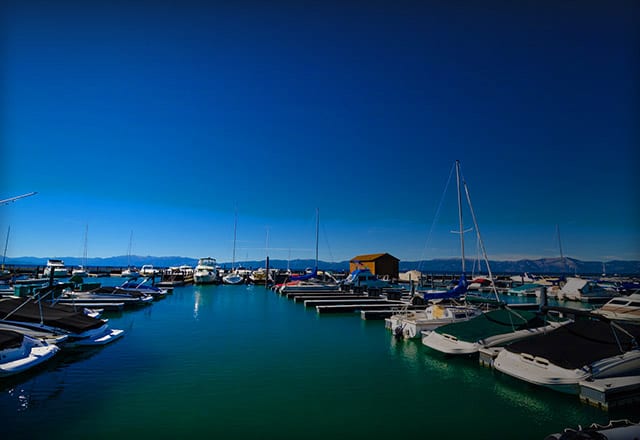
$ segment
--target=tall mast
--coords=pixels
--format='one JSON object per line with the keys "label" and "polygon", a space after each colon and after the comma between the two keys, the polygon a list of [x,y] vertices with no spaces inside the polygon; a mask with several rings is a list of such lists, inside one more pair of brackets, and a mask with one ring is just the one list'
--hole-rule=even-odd
{"label": "tall mast", "polygon": [[132,243],[133,231],[131,231],[130,234],[130,238],[128,250],[128,268],[130,268],[130,262],[132,247]]}
{"label": "tall mast", "polygon": [[315,258],[315,267],[316,271],[318,267],[318,250],[319,230],[319,210],[320,209],[316,208],[316,237]]}
{"label": "tall mast", "polygon": [[457,188],[458,203],[459,219],[459,229],[461,250],[462,264],[462,273],[465,274],[465,257],[464,234],[464,230],[462,212],[462,202],[461,189],[460,168],[460,164],[459,160],[456,160],[456,166]]}
{"label": "tall mast", "polygon": [[232,264],[232,270],[234,269],[235,263],[236,242],[237,219],[237,209],[235,213],[234,224],[234,240],[233,245]]}
{"label": "tall mast", "polygon": [[83,256],[83,269],[86,265],[87,255],[87,248],[88,228],[88,224],[86,224],[85,229],[84,245]]}

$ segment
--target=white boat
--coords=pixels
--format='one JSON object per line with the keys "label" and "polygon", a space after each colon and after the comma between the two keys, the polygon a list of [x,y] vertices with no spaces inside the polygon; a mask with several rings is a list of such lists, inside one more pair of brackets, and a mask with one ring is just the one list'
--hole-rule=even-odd
{"label": "white boat", "polygon": [[480,349],[502,347],[511,342],[550,332],[568,323],[568,320],[544,315],[529,311],[515,311],[507,308],[503,308],[482,313],[468,320],[442,326],[422,335],[422,343],[432,349],[450,355],[467,355],[478,354]]}
{"label": "white boat", "polygon": [[139,272],[141,276],[148,277],[155,276],[157,272],[153,265],[149,264],[147,264],[142,266]]}
{"label": "white boat", "polygon": [[24,333],[7,330],[0,330],[0,377],[8,376],[20,373],[30,369],[46,361],[55,355],[60,349],[55,345],[46,343],[26,335]]}
{"label": "white boat", "polygon": [[40,330],[60,333],[69,337],[67,345],[87,346],[104,345],[116,340],[124,334],[123,330],[109,328],[107,322],[87,315],[82,311],[74,311],[67,306],[56,306],[33,302],[32,297],[25,301],[23,298],[1,298],[0,303],[0,317],[5,323],[36,330]]}
{"label": "white boat", "polygon": [[611,299],[600,308],[593,311],[593,313],[603,316],[612,320],[619,321],[630,322],[640,324],[640,293],[634,293],[627,296],[621,296]]}
{"label": "white boat", "polygon": [[30,337],[41,341],[47,344],[60,345],[65,343],[69,338],[69,336],[59,331],[44,330],[38,329],[33,329],[13,324],[10,324],[0,319],[0,330],[7,330],[25,334]]}
{"label": "white boat", "polygon": [[233,271],[223,276],[222,279],[223,283],[232,285],[236,285],[241,284],[245,282],[245,278],[237,271]]}
{"label": "white boat", "polygon": [[218,267],[216,259],[209,257],[199,259],[197,264],[193,273],[193,278],[194,284],[212,284],[218,282]]}
{"label": "white boat", "polygon": [[259,268],[250,272],[248,279],[251,283],[256,284],[260,284],[273,283],[274,279],[273,273],[276,271],[270,270],[268,274],[266,268]]}
{"label": "white boat", "polygon": [[614,290],[608,289],[601,286],[594,280],[575,277],[567,277],[566,283],[558,290],[555,293],[558,300],[567,300],[589,302],[604,302],[619,294]]}
{"label": "white boat", "polygon": [[154,298],[163,298],[174,290],[171,288],[161,288],[149,283],[150,278],[145,278],[141,281],[135,280],[130,280],[114,288],[114,293],[123,293],[130,294],[135,293],[139,294],[150,295]]}
{"label": "white boat", "polygon": [[63,260],[59,259],[49,259],[46,266],[44,270],[43,277],[48,278],[53,274],[53,278],[68,277],[69,273],[65,266]]}
{"label": "white boat", "polygon": [[619,324],[589,319],[579,319],[553,331],[509,344],[498,354],[493,363],[495,369],[512,377],[537,385],[548,387],[561,392],[572,394],[579,394],[579,383],[586,380],[635,375],[640,374],[640,350],[636,341],[640,339],[640,326]]}
{"label": "white boat", "polygon": [[136,268],[130,267],[128,267],[128,268],[122,271],[121,274],[122,277],[134,279],[138,278],[141,276],[139,272]]}

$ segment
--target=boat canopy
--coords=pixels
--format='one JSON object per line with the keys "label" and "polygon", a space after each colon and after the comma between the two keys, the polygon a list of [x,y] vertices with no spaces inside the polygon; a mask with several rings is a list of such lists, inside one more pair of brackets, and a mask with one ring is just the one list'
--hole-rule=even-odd
{"label": "boat canopy", "polygon": [[545,334],[536,335],[526,339],[507,345],[505,349],[515,354],[524,353],[543,358],[563,368],[572,369],[580,368],[598,360],[621,354],[637,347],[637,341],[640,337],[640,326],[617,324],[625,331],[620,331],[612,327],[610,323],[599,320],[585,319],[580,319]]}
{"label": "boat canopy", "polygon": [[76,333],[80,333],[101,327],[105,324],[102,320],[90,317],[81,312],[74,311],[73,308],[60,305],[53,306],[44,304],[38,304],[31,302],[25,302],[20,298],[15,299],[11,298],[6,298],[0,301],[0,316],[7,320],[36,324],[42,323],[51,327],[58,328]]}
{"label": "boat canopy", "polygon": [[290,276],[290,280],[293,281],[303,281],[315,278],[317,278],[317,267],[315,267],[312,272],[304,274],[305,275],[294,275]]}
{"label": "boat canopy", "polygon": [[474,343],[486,338],[497,335],[525,329],[541,327],[545,325],[544,317],[535,312],[527,311],[520,311],[516,312],[506,309],[499,309],[480,314],[476,318],[466,321],[449,324],[436,328],[434,331],[440,334],[445,334],[453,336],[460,340]]}
{"label": "boat canopy", "polygon": [[424,292],[423,296],[425,300],[443,299],[447,299],[458,298],[466,294],[468,285],[469,284],[464,273],[463,273],[460,278],[459,282],[456,286],[449,290],[441,292]]}

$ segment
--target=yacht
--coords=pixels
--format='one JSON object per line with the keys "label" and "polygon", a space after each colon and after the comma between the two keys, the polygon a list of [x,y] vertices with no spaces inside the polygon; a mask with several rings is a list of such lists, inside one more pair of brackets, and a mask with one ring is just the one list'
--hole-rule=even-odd
{"label": "yacht", "polygon": [[640,374],[640,349],[637,342],[640,338],[640,326],[589,319],[579,319],[546,334],[541,334],[506,345],[495,359],[493,364],[495,369],[514,378],[569,394],[578,394],[581,381],[604,378],[635,375]]}
{"label": "yacht", "polygon": [[6,330],[0,330],[0,377],[12,375],[20,373],[36,366],[44,362],[54,356],[59,350],[58,346],[53,344],[49,344],[16,331]]}
{"label": "yacht", "polygon": [[194,284],[212,284],[218,282],[218,267],[216,259],[209,257],[199,259],[193,274],[193,278]]}
{"label": "yacht", "polygon": [[52,274],[54,278],[66,277],[69,275],[68,271],[64,264],[63,260],[59,259],[49,259],[46,266],[44,270],[43,277],[47,278],[51,277]]}
{"label": "yacht", "polygon": [[640,293],[634,293],[627,296],[622,296],[611,299],[600,308],[593,311],[593,313],[603,316],[612,320],[628,322],[640,324]]}

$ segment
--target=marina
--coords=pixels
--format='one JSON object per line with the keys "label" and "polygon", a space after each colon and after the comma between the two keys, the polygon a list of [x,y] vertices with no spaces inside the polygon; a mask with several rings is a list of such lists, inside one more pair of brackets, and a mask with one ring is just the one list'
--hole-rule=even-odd
{"label": "marina", "polygon": [[[229,438],[331,438],[337,431],[354,438],[381,439],[397,434],[398,425],[376,415],[400,412],[403,435],[423,435],[426,423],[431,435],[446,438],[507,438],[517,433],[518,438],[541,439],[566,427],[594,423],[607,424],[611,418],[632,418],[638,412],[628,395],[625,405],[595,406],[575,397],[531,386],[481,366],[472,359],[447,357],[433,352],[416,340],[397,340],[380,321],[363,320],[358,312],[323,314],[307,301],[321,301],[316,294],[305,301],[256,285],[219,285],[177,285],[171,294],[153,301],[150,306],[117,312],[103,311],[111,327],[125,329],[125,335],[113,344],[97,348],[64,350],[33,371],[1,380],[0,411],[4,419],[7,438],[35,438],[60,439],[92,433],[92,437],[109,438],[123,435],[144,438],[171,438],[185,434]],[[104,286],[119,286],[119,278],[97,278]],[[354,296],[335,292],[329,301],[338,302],[334,296],[345,295],[345,301],[357,300]]]}

